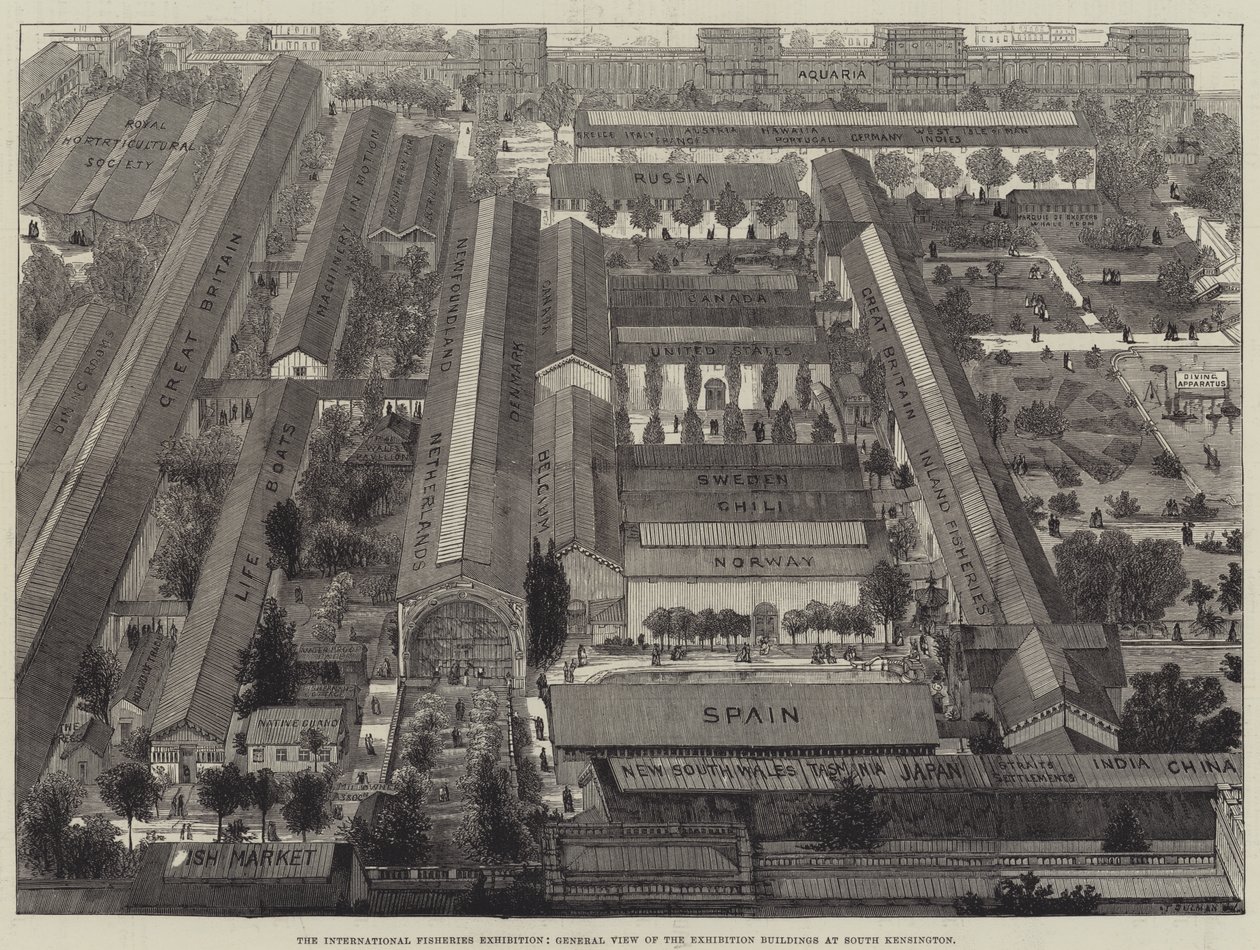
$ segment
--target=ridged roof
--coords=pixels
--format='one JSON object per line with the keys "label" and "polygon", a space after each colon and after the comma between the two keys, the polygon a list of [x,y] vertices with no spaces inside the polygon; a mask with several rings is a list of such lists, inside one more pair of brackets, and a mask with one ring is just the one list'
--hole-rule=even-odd
{"label": "ridged roof", "polygon": [[611,371],[609,306],[603,241],[595,231],[575,219],[565,219],[543,230],[540,239],[537,346],[537,364],[540,370],[567,356],[574,356],[605,372]]}
{"label": "ridged roof", "polygon": [[77,61],[80,55],[76,50],[61,42],[51,42],[32,56],[21,63],[19,70],[19,99],[23,99],[40,88],[47,82]]}
{"label": "ridged roof", "polygon": [[608,201],[629,199],[645,194],[654,199],[679,199],[689,189],[697,200],[714,201],[728,184],[745,201],[757,201],[769,194],[788,200],[796,201],[801,188],[790,168],[781,164],[753,163],[696,164],[690,163],[664,164],[607,163],[564,163],[549,165],[550,199],[585,200],[593,190]]}
{"label": "ridged roof", "polygon": [[444,137],[435,135],[421,137],[403,134],[390,143],[383,176],[372,203],[365,230],[367,238],[403,239],[418,231],[429,240],[440,241],[444,238],[452,197],[455,166],[455,143]]}
{"label": "ridged roof", "polygon": [[388,144],[396,115],[379,107],[371,106],[353,111],[345,131],[280,328],[272,348],[273,363],[296,350],[325,364],[330,363],[351,285],[349,253],[353,245],[362,238],[372,197],[385,166]]}

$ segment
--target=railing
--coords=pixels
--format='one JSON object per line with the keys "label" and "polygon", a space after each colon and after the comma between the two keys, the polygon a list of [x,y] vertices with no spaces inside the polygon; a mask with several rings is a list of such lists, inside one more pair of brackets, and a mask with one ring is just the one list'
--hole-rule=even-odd
{"label": "railing", "polygon": [[987,854],[983,853],[921,854],[821,854],[763,855],[754,857],[754,865],[758,870],[783,869],[826,868],[839,869],[925,867],[950,868],[1062,867],[1085,868],[1149,866],[1212,867],[1216,864],[1215,855],[1210,853],[1054,854]]}
{"label": "railing", "polygon": [[368,881],[381,882],[389,881],[438,882],[471,882],[484,875],[488,887],[505,886],[512,883],[524,872],[538,869],[540,865],[529,863],[480,867],[456,867],[436,866],[414,867],[400,866],[364,867],[363,872]]}
{"label": "railing", "polygon": [[398,683],[397,692],[394,709],[392,713],[380,771],[379,781],[383,783],[388,782],[393,769],[393,757],[404,708],[407,685],[405,678]]}

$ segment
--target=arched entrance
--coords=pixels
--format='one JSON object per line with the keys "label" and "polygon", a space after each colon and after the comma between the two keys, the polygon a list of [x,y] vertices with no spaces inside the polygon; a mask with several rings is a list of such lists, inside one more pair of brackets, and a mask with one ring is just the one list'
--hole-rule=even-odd
{"label": "arched entrance", "polygon": [[778,643],[778,624],[779,620],[777,607],[772,604],[763,602],[755,607],[753,615],[753,641],[758,642],[763,638],[772,643]]}
{"label": "arched entrance", "polygon": [[727,387],[723,380],[715,378],[706,382],[704,386],[705,411],[720,411],[725,408]]}
{"label": "arched entrance", "polygon": [[482,669],[488,685],[502,685],[507,675],[515,675],[513,642],[508,622],[500,613],[485,604],[473,599],[451,599],[440,603],[423,612],[412,624],[406,638],[407,676],[428,680],[435,664],[443,676],[447,676],[453,664],[460,663],[460,672],[468,664],[472,664],[472,673]]}

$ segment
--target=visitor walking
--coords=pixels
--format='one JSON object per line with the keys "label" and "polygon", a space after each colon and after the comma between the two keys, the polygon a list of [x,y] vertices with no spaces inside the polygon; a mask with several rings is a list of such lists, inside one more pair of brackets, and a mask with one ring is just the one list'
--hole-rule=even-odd
{"label": "visitor walking", "polygon": [[541,741],[545,741],[545,726],[543,718],[539,716],[535,716],[533,720],[536,740]]}

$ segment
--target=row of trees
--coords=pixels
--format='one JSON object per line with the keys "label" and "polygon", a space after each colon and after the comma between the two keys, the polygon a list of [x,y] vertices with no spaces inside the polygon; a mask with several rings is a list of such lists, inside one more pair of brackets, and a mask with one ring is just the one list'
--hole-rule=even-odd
{"label": "row of trees", "polygon": [[409,117],[413,108],[420,108],[429,115],[440,116],[449,109],[455,98],[455,91],[440,80],[426,77],[421,66],[409,66],[385,74],[365,75],[348,69],[331,73],[325,80],[331,96],[344,106],[348,103],[388,103],[394,105],[397,111],[405,111]]}
{"label": "row of trees", "polygon": [[705,608],[697,612],[685,607],[678,606],[669,608],[659,607],[650,612],[643,620],[643,625],[654,639],[664,642],[684,643],[707,642],[711,650],[719,637],[729,647],[732,640],[751,637],[751,618],[746,614],[741,614],[729,608],[717,610]]}
{"label": "row of trees", "polygon": [[150,564],[150,573],[160,581],[159,593],[190,603],[196,590],[204,558],[209,549],[241,448],[241,439],[227,426],[215,425],[195,438],[182,437],[165,444],[158,456],[158,467],[167,484],[155,501],[154,513],[157,524],[163,530],[163,539]]}
{"label": "row of trees", "polygon": [[828,605],[814,599],[808,603],[804,609],[787,610],[782,617],[782,627],[787,632],[794,646],[798,637],[812,630],[818,633],[832,632],[841,637],[852,636],[860,640],[869,639],[874,636],[875,630],[871,615],[863,606],[838,602]]}
{"label": "row of trees", "polygon": [[465,734],[467,745],[465,774],[459,782],[463,798],[463,813],[455,837],[467,856],[481,863],[498,863],[524,860],[537,852],[538,831],[545,816],[540,797],[536,802],[523,801],[504,759],[504,735],[498,701],[491,690],[479,690],[474,693],[468,713],[468,722]]}

